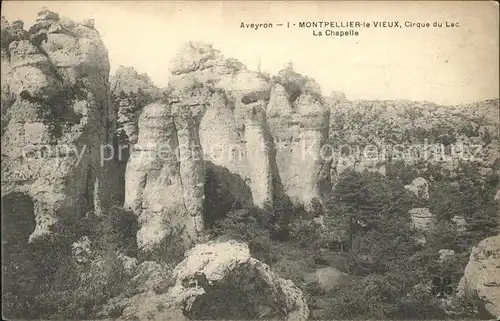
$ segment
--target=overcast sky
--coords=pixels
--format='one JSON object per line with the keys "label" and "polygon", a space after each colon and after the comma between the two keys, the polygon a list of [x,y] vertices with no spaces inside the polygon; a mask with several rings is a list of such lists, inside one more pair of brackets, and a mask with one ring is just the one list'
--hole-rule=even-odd
{"label": "overcast sky", "polygon": [[[455,104],[499,97],[499,43],[498,5],[494,2],[362,2],[210,2],[206,1],[192,2],[75,1],[39,2],[3,1],[2,14],[10,21],[22,19],[26,29],[34,23],[37,13],[43,5],[60,14],[78,21],[92,17],[107,47],[113,72],[120,65],[128,65],[148,74],[159,87],[166,86],[169,76],[168,65],[171,57],[184,41],[197,40],[211,42],[227,56],[236,58],[254,70],[260,62],[261,69],[275,74],[287,61],[292,61],[297,71],[312,77],[320,84],[325,95],[333,91],[344,91],[349,99],[398,99],[425,100],[445,104]],[[391,20],[423,22],[446,21],[461,23],[459,28],[395,29],[360,29],[358,38],[312,37],[312,29],[276,27],[272,29],[250,30],[240,28],[241,23],[264,22],[281,23],[315,20],[355,20],[364,21]]]}

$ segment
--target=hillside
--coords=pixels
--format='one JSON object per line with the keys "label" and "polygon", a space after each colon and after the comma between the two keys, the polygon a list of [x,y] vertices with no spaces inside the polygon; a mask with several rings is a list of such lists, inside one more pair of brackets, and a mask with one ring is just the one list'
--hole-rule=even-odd
{"label": "hillside", "polygon": [[2,18],[2,268],[4,284],[2,299],[4,318],[23,319],[178,320],[213,319],[319,320],[330,319],[486,319],[499,316],[500,219],[499,98],[460,106],[440,106],[430,102],[349,100],[342,92],[323,97],[318,82],[287,65],[274,75],[251,70],[236,59],[227,57],[211,43],[187,41],[170,60],[168,88],[158,89],[148,76],[124,65],[110,76],[108,52],[91,20],[75,22],[45,8],[28,31],[20,20],[11,24]]}

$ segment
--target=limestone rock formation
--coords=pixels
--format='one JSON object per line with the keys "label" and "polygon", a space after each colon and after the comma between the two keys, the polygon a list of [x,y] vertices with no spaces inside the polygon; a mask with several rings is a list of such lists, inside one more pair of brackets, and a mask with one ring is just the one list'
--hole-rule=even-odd
{"label": "limestone rock formation", "polygon": [[408,190],[416,196],[417,198],[426,200],[429,199],[429,191],[428,182],[424,179],[426,178],[418,177],[413,180],[411,184],[407,185],[403,187]]}
{"label": "limestone rock formation", "polygon": [[144,107],[138,122],[139,133],[137,143],[133,147],[125,174],[125,206],[133,210],[139,217],[138,245],[144,249],[151,249],[154,245],[159,244],[174,227],[184,228],[188,239],[196,240],[203,230],[203,216],[205,165],[199,142],[199,123],[206,107],[205,103],[210,95],[210,89],[193,82],[190,87],[180,88],[170,94],[168,101],[159,101]]}
{"label": "limestone rock formation", "polygon": [[272,165],[272,158],[269,154],[271,140],[265,118],[265,107],[269,99],[270,85],[264,78],[257,73],[250,71],[241,63],[233,59],[226,58],[217,50],[208,44],[200,42],[190,42],[179,49],[178,53],[172,60],[170,69],[172,73],[170,84],[171,90],[184,87],[192,81],[213,87],[214,91],[210,98],[210,103],[200,121],[200,127],[199,136],[205,159],[215,166],[227,169],[233,176],[219,178],[223,180],[232,180],[236,177],[251,189],[251,195],[239,195],[239,190],[230,191],[241,203],[261,206],[272,201],[273,196]]}
{"label": "limestone rock formation", "polygon": [[492,316],[496,317],[500,316],[500,235],[487,238],[473,248],[468,264],[465,268],[464,275],[460,281],[458,291],[460,295],[471,294],[476,294],[485,304],[485,308]]}
{"label": "limestone rock formation", "polygon": [[113,104],[117,115],[116,134],[119,138],[120,144],[136,143],[137,139],[137,123],[140,112],[144,106],[161,98],[160,90],[155,86],[146,74],[139,74],[133,67],[119,66],[115,73],[110,79],[111,92]]}
{"label": "limestone rock formation", "polygon": [[10,26],[2,17],[2,39],[1,54],[2,76],[2,200],[6,202],[1,215],[7,218],[13,209],[8,206],[18,206],[23,199],[34,205],[25,214],[33,213],[37,226],[30,236],[31,241],[50,233],[50,228],[63,216],[74,215],[76,220],[88,209],[94,208],[98,211],[106,205],[108,192],[112,187],[107,186],[107,166],[100,166],[100,146],[110,143],[114,117],[110,102],[108,77],[109,67],[108,55],[97,31],[81,24],[62,18],[47,9],[39,13],[35,24],[27,31],[22,29],[24,24],[18,20]]}
{"label": "limestone rock formation", "polygon": [[281,184],[285,193],[295,205],[301,205],[310,211],[314,199],[320,200],[319,186],[320,182],[320,173],[324,163],[331,161],[322,152],[322,148],[328,136],[329,110],[321,96],[320,88],[314,81],[295,72],[291,66],[287,66],[274,77],[270,101],[267,108],[267,119],[276,149],[276,162]]}
{"label": "limestone rock formation", "polygon": [[[171,274],[167,270],[164,278],[161,273],[156,273],[157,277],[150,277],[145,281],[141,283],[142,292],[129,299],[119,320],[147,319],[160,320],[219,319],[272,319],[304,321],[308,319],[309,310],[302,293],[290,280],[285,280],[275,276],[267,265],[251,257],[247,244],[232,241],[222,243],[214,242],[199,244],[186,252],[184,260],[176,266]],[[159,289],[158,283],[168,284]],[[153,267],[152,271],[159,270]]]}
{"label": "limestone rock formation", "polygon": [[[367,146],[377,146],[380,151],[384,149],[388,160],[381,158],[387,165],[389,171],[392,163],[400,161],[409,167],[422,162],[440,170],[439,174],[452,178],[456,176],[462,162],[478,165],[482,176],[492,172],[492,166],[498,158],[498,109],[499,103],[498,99],[485,100],[477,103],[454,106],[442,106],[429,102],[401,100],[348,100],[343,93],[334,93],[326,98],[331,111],[330,132],[329,142],[339,149],[343,144],[355,150],[358,146],[362,150]],[[355,158],[358,163],[364,162]],[[336,170],[335,162],[332,171]],[[356,170],[353,163],[350,167]],[[423,173],[429,169],[422,169]]]}
{"label": "limestone rock formation", "polygon": [[112,162],[114,162],[112,179],[114,179],[116,188],[113,199],[115,204],[119,206],[123,205],[124,201],[124,193],[126,165],[129,159],[131,149],[133,144],[137,143],[138,133],[138,118],[144,107],[148,104],[158,100],[162,97],[159,89],[152,82],[147,75],[138,73],[135,69],[128,67],[120,66],[112,77],[110,77],[111,95],[112,102],[116,115],[116,127],[113,148]]}

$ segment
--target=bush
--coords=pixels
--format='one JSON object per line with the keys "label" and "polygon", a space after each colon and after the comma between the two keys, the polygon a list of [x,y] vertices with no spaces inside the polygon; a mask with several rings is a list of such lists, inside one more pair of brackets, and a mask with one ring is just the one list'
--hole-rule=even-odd
{"label": "bush", "polygon": [[55,275],[54,281],[44,287],[36,297],[37,304],[41,313],[38,317],[50,319],[69,319],[74,318],[85,319],[94,317],[99,308],[111,298],[121,293],[125,288],[129,277],[125,271],[122,263],[115,253],[112,251],[95,255],[90,262],[83,264],[70,260],[61,264]]}
{"label": "bush", "polygon": [[230,211],[225,218],[214,223],[214,226],[210,232],[216,236],[224,236],[247,243],[253,256],[262,261],[269,263],[271,259],[271,239],[269,230],[264,227],[264,217],[262,212],[254,208],[252,209],[243,209]]}
{"label": "bush", "polygon": [[[3,297],[4,305],[4,315],[15,318],[30,319],[85,319],[92,318],[99,307],[110,299],[123,291],[129,278],[118,255],[119,252],[131,256],[135,255],[137,248],[135,241],[137,224],[135,216],[120,207],[110,209],[105,215],[99,216],[90,211],[84,218],[76,218],[72,215],[60,215],[61,219],[52,228],[52,233],[50,237],[26,246],[23,254],[26,270],[15,269],[13,278],[9,276],[7,280],[25,279],[26,286],[10,287]],[[83,235],[87,239],[85,261],[72,254],[74,242],[81,240]],[[10,268],[3,263],[3,268]]]}
{"label": "bush", "polygon": [[290,238],[301,248],[318,248],[325,247],[326,244],[322,241],[322,234],[319,227],[315,223],[310,220],[302,219],[295,219],[290,225]]}
{"label": "bush", "polygon": [[178,228],[180,229],[174,229],[167,234],[161,243],[153,247],[153,249],[147,252],[141,252],[139,259],[141,261],[154,261],[160,263],[166,263],[170,267],[174,267],[183,260],[184,254],[189,247],[188,243],[183,239],[184,229]]}
{"label": "bush", "polygon": [[352,284],[346,284],[336,289],[335,292],[329,295],[332,299],[323,317],[327,319],[389,319],[440,318],[444,318],[445,316],[436,299],[430,295],[423,293],[412,293],[408,296],[409,290],[406,288],[403,275],[395,273],[385,275],[375,274],[366,277],[360,282]]}

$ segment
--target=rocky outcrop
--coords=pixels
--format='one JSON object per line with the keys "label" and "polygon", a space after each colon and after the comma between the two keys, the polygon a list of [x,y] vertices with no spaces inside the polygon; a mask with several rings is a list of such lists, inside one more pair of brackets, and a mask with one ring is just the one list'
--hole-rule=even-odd
{"label": "rocky outcrop", "polygon": [[[110,102],[108,77],[109,67],[108,55],[97,31],[91,27],[62,18],[48,10],[42,10],[33,26],[27,31],[22,29],[24,23],[17,21],[10,25],[2,17],[2,44],[1,48],[2,68],[2,198],[18,193],[22,194],[33,202],[34,206],[26,215],[35,215],[36,227],[29,237],[31,241],[49,234],[53,225],[63,216],[74,216],[76,221],[86,211],[93,208],[99,211],[105,208],[109,198],[107,192],[114,187],[108,185],[106,165],[101,166],[101,146],[110,143],[114,117]],[[3,208],[2,215],[8,217],[11,209]]]}
{"label": "rocky outcrop", "polygon": [[[432,165],[434,175],[443,175],[451,178],[456,177],[459,169],[463,163],[473,163],[479,167],[482,177],[491,172],[498,157],[498,113],[499,103],[498,99],[487,100],[471,104],[455,106],[443,106],[423,101],[391,100],[348,100],[343,93],[333,93],[326,98],[331,111],[330,134],[329,140],[339,153],[341,146],[348,146],[351,150],[362,149],[368,146],[377,147],[379,152],[379,160],[387,164],[387,172],[393,163],[400,161],[407,166],[421,164]],[[350,168],[356,170],[355,162],[363,164],[364,160],[354,156],[353,164],[348,164]],[[422,174],[429,168],[421,168]],[[337,168],[334,161],[333,172]],[[387,160],[382,156],[387,154]],[[434,169],[440,169],[438,174]]]}
{"label": "rocky outcrop", "polygon": [[[170,64],[171,76],[166,94],[172,118],[179,114],[178,121],[175,125],[178,137],[179,156],[194,148],[203,153],[200,160],[180,156],[180,171],[185,207],[195,217],[200,217],[203,208],[199,200],[203,200],[204,170],[205,161],[210,162],[211,173],[209,177],[223,175],[215,178],[225,186],[247,186],[251,195],[244,192],[246,188],[232,189],[229,198],[235,200],[231,205],[238,207],[253,205],[260,207],[271,205],[276,197],[286,196],[296,204],[311,209],[314,198],[320,203],[319,186],[323,161],[320,157],[320,150],[327,135],[328,111],[322,100],[319,87],[315,82],[288,69],[283,70],[275,79],[276,84],[270,104],[271,79],[264,75],[250,71],[244,65],[233,59],[228,59],[210,45],[191,41],[181,48]],[[282,131],[287,132],[285,142],[291,137],[301,144],[302,148],[286,147],[274,143],[283,137]],[[136,195],[125,200],[126,205],[139,210],[136,203],[141,189],[126,188]],[[198,88],[209,88],[209,92],[200,96]],[[136,167],[137,160],[130,160],[130,168]],[[286,95],[284,107],[280,102],[280,96]],[[190,113],[194,113],[192,118],[185,117]],[[139,138],[137,145],[144,145]],[[139,137],[142,129],[139,123]],[[210,198],[217,193],[209,193]],[[125,183],[132,186],[136,183]],[[283,89],[280,94],[280,85]]]}
{"label": "rocky outcrop", "polygon": [[116,188],[114,192],[114,196],[113,200],[116,205],[122,206],[124,202],[124,193],[126,165],[130,156],[130,152],[133,144],[137,143],[138,135],[138,118],[144,107],[148,104],[158,100],[162,97],[160,90],[154,85],[147,75],[143,74],[139,74],[136,70],[130,67],[119,66],[114,75],[110,77],[111,95],[112,102],[116,116],[116,127],[114,135],[112,162],[114,162],[112,179],[114,179]]}
{"label": "rocky outcrop", "polygon": [[137,142],[133,148],[127,167],[125,178],[125,206],[133,210],[139,217],[138,245],[143,249],[150,249],[161,242],[171,229],[177,227],[184,229],[187,239],[196,240],[203,230],[203,216],[205,165],[199,141],[199,123],[211,93],[210,88],[193,82],[184,87],[178,87],[170,93],[168,100],[150,104],[144,108],[138,122],[139,133]]}
{"label": "rocky outcrop", "polygon": [[326,267],[315,270],[316,271],[305,276],[305,281],[310,284],[317,283],[322,290],[326,292],[333,290],[337,286],[338,286],[347,275],[347,274],[333,267]]}
{"label": "rocky outcrop", "polygon": [[496,317],[500,316],[500,235],[486,238],[473,248],[468,264],[465,268],[464,275],[460,281],[457,292],[461,295],[477,295],[485,304],[485,308],[492,316]]}
{"label": "rocky outcrop", "polygon": [[[171,62],[171,69],[172,75],[170,83],[171,88],[181,87],[195,78],[198,83],[207,84],[214,88],[214,92],[210,99],[210,104],[200,121],[200,128],[199,135],[205,158],[216,166],[228,169],[230,173],[238,176],[250,188],[252,196],[243,203],[261,206],[272,201],[273,195],[273,185],[271,169],[272,158],[269,154],[270,138],[267,127],[265,116],[265,107],[269,98],[270,84],[258,74],[249,70],[241,63],[233,59],[226,58],[209,44],[198,42],[190,42],[179,49],[178,53]],[[222,181],[230,178],[220,177]],[[229,191],[236,194],[240,191]],[[231,197],[239,198],[238,194]]]}
{"label": "rocky outcrop", "polygon": [[110,77],[111,92],[113,104],[117,115],[116,128],[116,134],[119,139],[120,144],[133,144],[137,142],[137,127],[138,117],[143,107],[152,102],[159,100],[162,96],[160,90],[152,82],[146,74],[139,74],[134,68],[130,67],[120,66],[112,77]]}
{"label": "rocky outcrop", "polygon": [[329,111],[325,104],[321,95],[319,86],[314,81],[295,72],[291,66],[287,66],[272,79],[274,84],[271,94],[271,99],[267,108],[267,119],[276,149],[276,160],[279,177],[285,193],[295,205],[302,205],[308,210],[312,210],[312,204],[314,199],[321,202],[319,193],[320,173],[325,162],[331,162],[330,158],[321,151],[328,135]]}
{"label": "rocky outcrop", "polygon": [[211,88],[206,86],[200,85],[195,81],[189,86],[182,88],[177,87],[171,95],[169,103],[171,104],[175,128],[177,132],[178,150],[180,162],[180,178],[182,183],[183,193],[182,192],[184,206],[190,218],[189,223],[186,225],[188,234],[194,238],[198,238],[204,230],[204,193],[205,171],[205,162],[203,156],[203,152],[200,145],[199,131],[201,119],[208,105],[207,102],[212,92]]}
{"label": "rocky outcrop", "polygon": [[150,266],[149,270],[159,272],[147,273],[153,276],[141,282],[141,293],[135,295],[124,304],[125,308],[119,320],[147,319],[162,320],[231,319],[279,319],[303,321],[308,320],[309,310],[302,293],[290,280],[285,280],[275,276],[267,265],[251,257],[247,245],[233,241],[223,242],[213,242],[199,244],[186,252],[184,260],[171,271],[166,270],[162,272],[157,266]]}
{"label": "rocky outcrop", "polygon": [[446,249],[440,249],[438,252],[438,257],[439,255],[438,262],[446,262],[452,260],[455,256],[455,252],[454,250]]}

